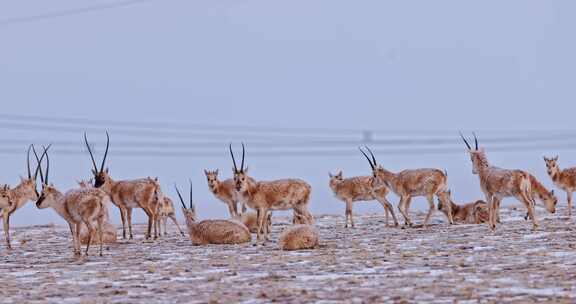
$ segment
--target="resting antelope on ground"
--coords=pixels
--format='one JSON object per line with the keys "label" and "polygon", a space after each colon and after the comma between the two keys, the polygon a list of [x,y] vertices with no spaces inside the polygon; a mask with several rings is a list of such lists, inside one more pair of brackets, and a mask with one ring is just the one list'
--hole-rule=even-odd
{"label": "resting antelope on ground", "polygon": [[438,195],[438,208],[448,219],[451,211],[451,216],[455,223],[468,224],[479,224],[488,222],[488,204],[484,201],[480,200],[462,205],[458,205],[453,202],[451,198],[451,190],[441,191]]}
{"label": "resting antelope on ground", "polygon": [[319,247],[319,234],[315,227],[308,225],[294,225],[285,229],[281,234],[278,241],[280,249],[285,251],[298,250],[313,249]]}
{"label": "resting antelope on ground", "polygon": [[8,249],[12,249],[10,239],[9,224],[10,218],[17,210],[21,208],[29,201],[36,201],[39,196],[36,186],[36,182],[38,174],[39,167],[37,167],[34,175],[32,175],[30,165],[30,152],[34,149],[33,145],[30,145],[27,152],[27,178],[21,178],[19,185],[10,189],[7,185],[4,189],[4,203],[0,203],[0,209],[2,209],[3,229],[4,229],[6,244]]}
{"label": "resting antelope on ground", "polygon": [[158,205],[163,199],[163,195],[158,181],[150,178],[145,178],[133,180],[127,180],[115,181],[110,177],[108,168],[104,169],[110,143],[108,132],[106,132],[107,138],[107,143],[105,152],[100,169],[98,169],[91,149],[85,133],[84,136],[85,142],[93,164],[94,187],[101,189],[109,195],[113,203],[119,208],[123,227],[123,238],[126,239],[126,221],[128,222],[129,238],[133,240],[132,227],[132,208],[142,208],[148,217],[148,226],[146,234],[146,239],[150,238],[154,228],[154,238],[158,237],[157,229],[155,224]]}
{"label": "resting antelope on ground", "polygon": [[182,205],[182,210],[185,217],[189,235],[193,245],[224,244],[237,244],[246,243],[251,241],[251,236],[250,232],[246,226],[239,222],[234,220],[205,220],[197,223],[195,205],[194,207],[193,201],[192,182],[190,182],[190,195],[189,208],[187,208],[183,198],[176,185],[175,188]]}
{"label": "resting antelope on ground", "polygon": [[[238,215],[233,219],[242,223],[249,229],[251,233],[257,233],[258,227],[258,219],[257,212],[245,212],[241,215]],[[272,212],[269,212],[267,217],[266,218],[266,222],[264,226],[264,228],[267,232],[265,233],[270,233],[271,229],[272,221]]]}
{"label": "resting antelope on ground", "polygon": [[[373,188],[386,187],[391,190],[397,195],[401,197],[398,208],[405,220],[405,225],[410,226],[412,225],[409,215],[410,202],[413,197],[424,196],[428,199],[429,209],[424,221],[424,226],[427,227],[429,220],[435,209],[434,196],[438,196],[439,193],[447,189],[447,177],[445,173],[437,169],[412,169],[406,170],[396,173],[389,171],[377,164],[376,158],[370,149],[365,147],[371,155],[371,159],[361,148],[360,150],[369,162],[373,172]],[[448,220],[450,224],[454,223],[450,211]]]}
{"label": "resting antelope on ground", "polygon": [[[473,174],[478,175],[480,182],[481,189],[485,196],[489,207],[489,225],[492,230],[496,230],[496,225],[499,218],[499,211],[501,200],[507,197],[513,197],[522,202],[528,211],[528,215],[532,220],[533,228],[537,230],[538,224],[534,211],[535,203],[532,193],[532,186],[530,174],[521,170],[509,170],[491,166],[486,156],[485,150],[478,147],[478,139],[474,133],[475,145],[474,150],[461,133],[459,134],[468,149],[473,167]],[[553,208],[548,211],[554,212]]]}
{"label": "resting antelope on ground", "polygon": [[162,202],[158,204],[158,208],[156,220],[157,230],[160,236],[162,233],[162,225],[164,230],[164,235],[168,235],[167,228],[167,219],[170,218],[175,225],[182,236],[186,235],[181,229],[176,218],[175,209],[173,203],[171,199],[165,196]]}
{"label": "resting antelope on ground", "polygon": [[354,227],[354,223],[352,211],[353,202],[376,200],[382,205],[385,211],[386,226],[389,226],[389,213],[391,213],[395,226],[398,226],[398,222],[394,212],[393,207],[385,197],[388,193],[388,189],[385,185],[375,189],[372,176],[365,176],[353,177],[344,179],[342,171],[340,171],[335,175],[329,174],[330,180],[329,185],[335,196],[346,203],[346,222],[345,226],[347,229],[349,221],[352,227]]}
{"label": "resting antelope on ground", "polygon": [[[36,203],[37,209],[53,208],[69,225],[73,240],[74,255],[81,255],[81,225],[83,224],[87,227],[88,233],[88,237],[85,255],[88,255],[89,249],[92,242],[92,237],[98,232],[98,241],[100,245],[99,255],[102,256],[103,252],[104,232],[104,224],[108,215],[107,210],[108,195],[104,192],[95,188],[82,188],[68,191],[65,194],[56,189],[54,185],[49,183],[49,157],[45,148],[44,153],[46,156],[46,166],[45,177],[42,173],[42,169],[40,169],[40,176],[42,183],[42,192]],[[37,165],[41,165],[40,159]],[[96,227],[93,226],[96,222]]]}
{"label": "resting antelope on ground", "polygon": [[230,143],[229,148],[233,163],[234,182],[241,201],[251,208],[256,210],[258,214],[258,230],[257,237],[260,241],[263,233],[265,241],[267,238],[267,232],[263,231],[264,223],[269,211],[276,210],[294,210],[295,222],[302,224],[313,224],[314,220],[308,209],[309,202],[311,191],[311,186],[302,180],[298,179],[285,179],[273,181],[256,181],[247,175],[247,168],[244,167],[245,157],[245,148],[243,143],[242,146],[243,149],[241,167],[238,169]]}
{"label": "resting antelope on ground", "polygon": [[548,174],[551,178],[555,186],[563,190],[567,193],[568,217],[571,217],[573,204],[572,200],[573,192],[576,191],[576,167],[573,168],[561,169],[558,164],[558,156],[552,158],[548,158],[544,157],[547,169]]}
{"label": "resting antelope on ground", "polygon": [[[218,178],[219,170],[212,171],[204,170],[205,175],[206,175],[209,188],[216,198],[225,203],[228,207],[231,219],[242,214],[238,210],[238,195],[235,189],[234,180],[232,179],[228,179],[221,181]],[[243,214],[246,210],[245,204],[242,204],[242,212]]]}

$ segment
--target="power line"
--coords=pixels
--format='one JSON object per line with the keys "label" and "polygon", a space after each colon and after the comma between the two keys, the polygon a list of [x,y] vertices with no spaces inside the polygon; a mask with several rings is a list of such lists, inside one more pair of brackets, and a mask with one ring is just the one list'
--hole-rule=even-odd
{"label": "power line", "polygon": [[16,24],[31,23],[38,21],[53,19],[78,15],[113,9],[126,7],[136,5],[141,3],[153,1],[154,0],[126,0],[124,1],[120,1],[102,4],[96,4],[82,7],[63,10],[49,12],[33,15],[15,17],[0,19],[0,26],[7,26]]}

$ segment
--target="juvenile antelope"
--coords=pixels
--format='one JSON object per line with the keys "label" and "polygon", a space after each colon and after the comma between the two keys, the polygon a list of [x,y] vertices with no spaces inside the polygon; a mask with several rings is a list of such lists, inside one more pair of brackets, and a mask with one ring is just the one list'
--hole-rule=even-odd
{"label": "juvenile antelope", "polygon": [[311,191],[311,186],[307,183],[299,179],[285,179],[273,181],[256,181],[247,175],[248,171],[244,166],[245,156],[245,148],[242,144],[243,149],[241,167],[238,169],[233,153],[231,143],[229,147],[234,167],[233,168],[235,186],[241,201],[251,208],[256,210],[258,214],[258,230],[257,237],[260,241],[263,233],[265,241],[267,238],[267,233],[263,230],[265,219],[269,211],[276,210],[288,210],[293,209],[295,217],[302,218],[304,224],[313,224],[314,220],[308,209],[309,202]]}
{"label": "juvenile antelope", "polygon": [[534,211],[535,202],[532,193],[532,188],[530,174],[521,170],[511,170],[498,168],[490,165],[483,148],[479,150],[478,141],[474,133],[475,145],[474,150],[461,133],[460,135],[468,149],[473,167],[472,173],[479,176],[481,189],[485,196],[489,207],[489,225],[492,230],[496,229],[497,220],[499,219],[499,211],[501,200],[506,197],[513,197],[524,204],[533,223],[533,229],[537,229],[538,223]]}
{"label": "juvenile antelope", "polygon": [[246,226],[239,222],[234,220],[205,220],[197,223],[195,207],[193,203],[192,184],[190,181],[190,197],[189,208],[187,208],[177,186],[175,186],[178,196],[182,204],[182,210],[185,216],[187,226],[190,239],[194,245],[223,244],[237,244],[246,243],[251,241],[251,236],[250,232]]}
{"label": "juvenile antelope", "polygon": [[167,235],[167,219],[170,218],[176,226],[181,235],[184,236],[185,234],[181,229],[176,218],[174,204],[173,206],[173,201],[169,198],[165,196],[162,202],[158,205],[157,218],[156,220],[157,230],[159,233],[159,235],[162,235],[162,225],[164,230],[164,235]]}
{"label": "juvenile antelope", "polygon": [[[257,212],[246,212],[241,215],[238,215],[233,219],[242,223],[249,229],[251,233],[257,233],[258,227],[258,217]],[[271,229],[272,221],[272,214],[273,213],[269,212],[267,217],[266,218],[266,222],[264,228],[267,232],[265,233],[270,233]]]}
{"label": "juvenile antelope", "polygon": [[126,239],[126,221],[128,222],[129,238],[133,240],[132,227],[132,208],[142,208],[148,217],[148,226],[146,234],[146,239],[151,238],[152,230],[154,228],[154,238],[158,238],[158,233],[155,225],[158,205],[163,199],[163,195],[158,181],[150,178],[145,178],[133,180],[127,180],[115,181],[110,177],[108,168],[104,169],[109,147],[109,136],[106,131],[107,139],[107,143],[105,153],[99,170],[98,169],[91,149],[87,139],[86,134],[84,134],[85,143],[89,152],[93,165],[94,187],[101,189],[109,195],[113,203],[118,207],[120,211],[123,229],[123,239]]}
{"label": "juvenile antelope", "polygon": [[[206,175],[209,188],[216,198],[224,203],[228,206],[230,217],[233,218],[241,214],[238,210],[238,195],[235,189],[234,180],[232,179],[228,179],[221,181],[218,178],[219,170],[212,171],[204,170],[205,175]],[[246,208],[244,204],[242,204],[242,213],[246,212]]]}
{"label": "juvenile antelope", "polygon": [[547,169],[548,174],[551,178],[554,184],[559,188],[565,191],[567,195],[568,211],[568,217],[571,217],[573,204],[572,199],[573,193],[576,189],[576,167],[564,169],[563,170],[559,167],[558,162],[558,156],[552,158],[548,158],[544,157]]}
{"label": "juvenile antelope", "polygon": [[[88,237],[85,254],[87,257],[92,240],[92,236],[98,231],[98,241],[100,245],[99,255],[102,256],[103,252],[103,243],[104,223],[107,217],[107,202],[109,198],[107,194],[100,190],[95,188],[87,188],[68,191],[64,194],[55,188],[55,186],[49,183],[49,157],[45,148],[44,152],[47,162],[45,176],[40,172],[42,184],[42,192],[36,203],[37,209],[53,208],[69,225],[73,240],[73,251],[75,255],[81,255],[81,225],[83,224],[87,227],[88,233]],[[38,165],[41,165],[40,160]]]}
{"label": "juvenile antelope", "polygon": [[[7,248],[11,249],[9,226],[10,217],[19,209],[23,207],[28,201],[36,201],[39,196],[36,186],[36,182],[38,174],[38,166],[33,177],[30,166],[30,151],[34,149],[33,145],[30,145],[27,153],[27,178],[21,178],[20,184],[11,189],[7,186],[4,188],[5,202],[0,208],[2,210],[3,226]],[[8,196],[10,199],[10,203],[6,204]]]}
{"label": "juvenile antelope", "polygon": [[[371,159],[361,148],[360,150],[368,161],[373,171],[373,180],[372,178],[373,187],[377,189],[382,187],[386,187],[391,190],[397,195],[401,197],[398,208],[404,218],[406,226],[413,226],[409,216],[409,211],[410,203],[413,197],[424,196],[428,199],[429,209],[424,221],[424,226],[427,227],[429,220],[435,209],[434,196],[438,196],[439,193],[447,189],[447,177],[445,173],[437,169],[410,169],[395,173],[387,170],[377,163],[375,156],[370,149],[366,147],[371,156]],[[453,225],[452,213],[449,211],[449,223]]]}
{"label": "juvenile antelope", "polygon": [[438,194],[438,209],[448,218],[451,211],[451,216],[455,223],[466,224],[479,224],[488,222],[489,213],[488,210],[488,204],[484,201],[481,200],[463,205],[458,205],[453,202],[451,198],[451,190],[443,191]]}
{"label": "juvenile antelope", "polygon": [[342,171],[340,171],[336,174],[329,173],[330,180],[329,185],[335,196],[346,203],[346,222],[345,227],[348,228],[348,224],[350,221],[351,227],[354,227],[354,223],[352,211],[353,202],[376,200],[382,205],[385,211],[386,226],[389,226],[389,215],[391,212],[395,227],[399,225],[392,206],[385,197],[388,193],[388,189],[386,186],[375,188],[372,176],[367,176],[353,177],[344,179]]}
{"label": "juvenile antelope", "polygon": [[280,249],[287,251],[294,250],[298,250],[313,249],[319,247],[319,233],[313,226],[309,225],[294,225],[285,229],[281,234],[278,241]]}
{"label": "juvenile antelope", "polygon": [[[539,182],[533,175],[529,174],[531,185],[532,193],[532,197],[538,200],[543,203],[546,209],[550,213],[555,213],[558,200],[554,193],[554,190],[550,191]],[[525,219],[529,219],[529,214],[527,214]]]}

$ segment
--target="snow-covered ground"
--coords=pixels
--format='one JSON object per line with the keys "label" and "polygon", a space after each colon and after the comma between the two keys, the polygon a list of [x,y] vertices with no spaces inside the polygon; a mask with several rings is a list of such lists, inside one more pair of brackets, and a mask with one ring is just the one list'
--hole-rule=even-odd
{"label": "snow-covered ground", "polygon": [[[283,252],[277,249],[276,237],[288,224],[288,218],[275,218],[271,241],[263,246],[244,245],[193,247],[187,238],[180,237],[172,226],[169,236],[154,242],[143,241],[144,225],[136,225],[136,240],[109,246],[102,257],[95,256],[79,259],[73,257],[67,228],[58,226],[38,226],[17,228],[14,232],[14,250],[9,252],[0,245],[0,302],[26,303],[100,303],[185,302],[212,303],[318,302],[322,303],[345,302],[435,302],[442,303],[511,302],[526,303],[543,301],[561,303],[576,303],[576,219],[566,220],[563,209],[556,216],[539,213],[541,228],[533,233],[530,223],[523,221],[524,210],[506,209],[501,212],[504,222],[494,234],[484,225],[466,225],[448,226],[438,212],[433,219],[434,225],[427,229],[385,228],[382,215],[357,216],[355,229],[345,229],[343,216],[319,216],[316,221],[321,234],[321,248],[309,251]],[[423,213],[412,214],[418,222],[422,220]]]}

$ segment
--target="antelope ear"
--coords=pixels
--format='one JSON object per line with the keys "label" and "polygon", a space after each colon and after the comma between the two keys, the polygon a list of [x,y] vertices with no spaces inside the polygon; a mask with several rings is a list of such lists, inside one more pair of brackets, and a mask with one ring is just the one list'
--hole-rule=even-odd
{"label": "antelope ear", "polygon": [[205,169],[203,170],[205,175],[208,175],[210,173]]}
{"label": "antelope ear", "polygon": [[555,161],[558,161],[559,157],[560,156],[556,156],[552,159]]}
{"label": "antelope ear", "polygon": [[329,177],[332,178],[334,177],[330,171],[329,173]]}
{"label": "antelope ear", "polygon": [[450,188],[447,192],[448,195],[451,196],[451,190]]}
{"label": "antelope ear", "polygon": [[21,176],[20,177],[20,181],[23,182],[26,180],[26,179]]}
{"label": "antelope ear", "polygon": [[109,168],[106,168],[105,171],[106,174],[110,173],[109,172]]}
{"label": "antelope ear", "polygon": [[242,171],[245,173],[248,173],[249,169],[248,165],[247,167],[244,167],[246,168]]}
{"label": "antelope ear", "polygon": [[219,169],[217,169],[214,171],[215,175],[218,175],[219,173]]}
{"label": "antelope ear", "polygon": [[343,172],[344,171],[340,170],[337,175],[337,177],[342,177],[343,176]]}
{"label": "antelope ear", "polygon": [[550,194],[553,196],[554,196],[555,192],[554,190],[551,190]]}
{"label": "antelope ear", "polygon": [[98,175],[98,172],[96,170],[92,169],[91,172],[92,172],[94,176]]}
{"label": "antelope ear", "polygon": [[545,156],[543,156],[544,161],[547,162],[550,160]]}

